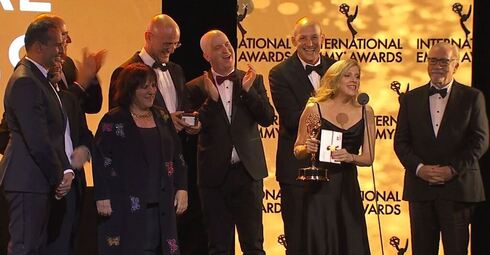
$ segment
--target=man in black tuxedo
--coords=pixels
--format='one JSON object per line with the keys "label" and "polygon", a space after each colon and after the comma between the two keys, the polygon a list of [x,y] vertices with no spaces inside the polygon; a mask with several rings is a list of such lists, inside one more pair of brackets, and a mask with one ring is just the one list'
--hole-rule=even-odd
{"label": "man in black tuxedo", "polygon": [[48,76],[50,81],[56,88],[65,114],[67,119],[66,124],[69,128],[69,132],[65,132],[65,135],[69,135],[71,139],[71,144],[65,144],[65,148],[70,147],[69,156],[69,160],[72,167],[76,172],[75,177],[72,182],[70,190],[63,199],[54,196],[50,200],[50,210],[48,228],[47,245],[41,252],[42,255],[71,255],[75,254],[75,243],[77,239],[80,221],[81,212],[83,207],[83,198],[86,185],[85,175],[83,165],[90,160],[90,149],[92,145],[93,136],[87,125],[85,114],[81,109],[78,97],[69,91],[60,89],[59,85],[62,80],[62,62],[61,59],[48,71]]}
{"label": "man in black tuxedo", "polygon": [[441,233],[445,254],[453,255],[467,254],[469,236],[468,227],[471,222],[474,204],[485,200],[483,185],[478,161],[488,148],[489,138],[488,119],[486,113],[484,96],[479,90],[460,84],[452,78],[459,65],[459,54],[456,46],[446,43],[438,43],[431,48],[428,54],[428,71],[430,82],[405,94],[401,100],[394,140],[395,151],[405,170],[404,190],[403,197],[409,204],[413,254],[438,254],[439,237]]}
{"label": "man in black tuxedo", "polygon": [[5,113],[10,135],[10,139],[0,164],[0,184],[4,189],[9,211],[9,229],[10,237],[8,254],[40,254],[46,243],[46,230],[49,217],[50,205],[49,200],[54,196],[61,199],[69,192],[74,175],[67,154],[65,144],[72,141],[65,136],[67,129],[67,124],[59,96],[54,87],[47,78],[47,71],[63,53],[63,42],[61,32],[52,21],[45,20],[31,22],[25,34],[25,44],[27,56],[21,60],[11,77],[7,85],[4,99]]}
{"label": "man in black tuxedo", "polygon": [[188,195],[186,190],[178,190],[176,196],[176,202],[189,209],[178,217],[179,239],[182,255],[193,254],[205,254],[207,249],[205,231],[202,222],[198,195],[196,185],[196,155],[195,151],[196,143],[196,135],[200,130],[200,122],[194,125],[185,122],[181,117],[188,108],[184,94],[185,78],[182,66],[170,61],[170,57],[180,45],[180,30],[178,25],[169,15],[159,14],[152,18],[144,34],[145,44],[143,48],[124,63],[112,72],[109,94],[109,109],[116,107],[115,99],[116,89],[116,82],[122,69],[132,63],[143,63],[152,67],[157,75],[158,88],[154,104],[166,108],[169,112],[182,143],[184,158],[188,165]]}
{"label": "man in black tuxedo", "polygon": [[233,250],[234,230],[236,225],[243,254],[265,254],[263,247],[262,207],[263,189],[263,178],[267,176],[267,169],[258,124],[265,127],[273,123],[274,111],[268,100],[261,75],[257,75],[254,69],[250,66],[247,72],[235,69],[235,52],[226,35],[218,30],[212,30],[202,36],[200,43],[204,58],[211,64],[211,70],[188,83],[186,87],[192,109],[198,111],[202,126],[198,143],[198,185],[201,198],[204,220],[208,235],[209,254],[230,254]]}
{"label": "man in black tuxedo", "polygon": [[324,37],[319,23],[308,18],[302,18],[296,23],[292,40],[296,50],[292,56],[272,68],[269,74],[269,82],[273,101],[279,116],[279,136],[276,157],[276,177],[281,187],[281,212],[285,231],[287,254],[304,254],[302,237],[304,236],[303,227],[303,185],[296,180],[298,169],[312,164],[307,160],[297,160],[293,153],[300,117],[306,105],[308,99],[320,85],[320,78],[335,61],[320,54],[320,48]]}

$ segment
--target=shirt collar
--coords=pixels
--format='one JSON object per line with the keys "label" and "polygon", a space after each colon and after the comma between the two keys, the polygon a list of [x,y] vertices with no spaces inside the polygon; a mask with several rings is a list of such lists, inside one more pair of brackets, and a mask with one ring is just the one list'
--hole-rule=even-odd
{"label": "shirt collar", "polygon": [[[300,56],[298,54],[297,56],[298,58],[302,64],[305,69],[306,69],[306,65],[312,65],[310,64],[309,64],[302,60]],[[320,58],[318,60],[313,66],[316,66],[321,64],[321,55]]]}
{"label": "shirt collar", "polygon": [[41,72],[44,76],[46,78],[47,78],[48,70],[44,67],[35,61],[26,56],[25,59],[26,59],[33,63]]}
{"label": "shirt collar", "polygon": [[230,72],[224,75],[218,73],[212,68],[211,67],[211,71],[213,75],[213,77],[220,76],[227,76],[234,72],[236,70],[234,69]]}
{"label": "shirt collar", "polygon": [[447,89],[447,95],[449,95],[452,87],[452,85],[454,81],[454,79],[452,79],[447,85],[441,88],[439,88],[436,86],[432,84],[434,83],[430,82],[430,87],[434,87],[439,90],[442,89]]}
{"label": "shirt collar", "polygon": [[146,51],[144,47],[143,47],[139,54],[140,58],[142,59],[145,64],[151,67],[156,62]]}

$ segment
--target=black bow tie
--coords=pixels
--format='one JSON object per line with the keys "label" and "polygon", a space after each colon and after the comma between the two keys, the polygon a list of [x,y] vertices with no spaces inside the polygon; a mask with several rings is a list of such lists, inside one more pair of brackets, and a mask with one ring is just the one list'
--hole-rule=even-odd
{"label": "black bow tie", "polygon": [[168,70],[168,68],[166,64],[165,63],[155,62],[154,63],[152,66],[153,69],[159,69],[163,71],[164,72]]}
{"label": "black bow tie", "polygon": [[224,76],[216,75],[216,79],[217,85],[221,85],[225,80],[228,80],[233,81],[236,77],[236,76],[235,72],[232,72],[232,73],[226,76]]}
{"label": "black bow tie", "polygon": [[447,88],[442,89],[438,89],[432,86],[431,86],[429,90],[429,96],[431,96],[435,94],[441,94],[439,95],[443,98],[445,98],[447,94]]}
{"label": "black bow tie", "polygon": [[314,71],[321,76],[322,74],[322,68],[321,64],[315,66],[311,65],[306,65],[306,67],[305,68],[308,75],[311,74],[312,71]]}

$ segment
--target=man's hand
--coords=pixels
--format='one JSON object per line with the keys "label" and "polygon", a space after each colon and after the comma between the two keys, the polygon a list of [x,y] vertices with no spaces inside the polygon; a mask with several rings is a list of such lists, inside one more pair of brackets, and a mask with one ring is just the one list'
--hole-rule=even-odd
{"label": "man's hand", "polygon": [[444,183],[447,182],[453,178],[456,174],[449,166],[438,166],[433,169],[433,170],[437,175],[440,179],[442,179]]}
{"label": "man's hand", "polygon": [[213,83],[209,78],[207,70],[206,72],[205,70],[203,74],[204,76],[204,80],[205,90],[208,95],[213,101],[217,102],[219,98],[219,93],[216,87]]}
{"label": "man's hand", "polygon": [[176,209],[176,214],[179,215],[185,212],[188,206],[188,194],[186,190],[177,190],[176,194],[175,195],[174,205]]}
{"label": "man's hand", "polygon": [[106,50],[102,50],[96,53],[89,53],[87,48],[82,48],[82,61],[76,61],[78,70],[77,79],[77,83],[85,89],[87,89],[91,84],[90,80],[94,79],[104,62],[107,52]]}
{"label": "man's hand", "polygon": [[248,70],[244,76],[242,82],[242,89],[248,92],[252,85],[257,75],[255,70],[252,65],[248,64],[249,69]]}
{"label": "man's hand", "polygon": [[435,165],[423,165],[418,171],[418,176],[429,183],[430,184],[442,184],[444,183],[444,179],[440,176],[440,171],[436,170],[439,166]]}
{"label": "man's hand", "polygon": [[55,197],[60,199],[64,197],[69,192],[71,187],[72,181],[74,178],[74,174],[70,172],[68,172],[63,175],[63,177],[62,182],[57,186]]}
{"label": "man's hand", "polygon": [[182,121],[182,114],[185,112],[181,111],[177,111],[175,112],[170,114],[172,119],[172,121],[176,130],[179,132],[183,129],[189,127],[189,123],[188,125],[183,119]]}
{"label": "man's hand", "polygon": [[90,161],[90,154],[89,149],[85,146],[81,145],[83,146],[80,146],[76,147],[71,155],[71,165],[73,168],[74,169],[82,169],[82,168],[85,163]]}
{"label": "man's hand", "polygon": [[99,215],[107,217],[111,215],[112,213],[111,203],[109,199],[104,199],[106,200],[97,200],[96,203],[97,211]]}

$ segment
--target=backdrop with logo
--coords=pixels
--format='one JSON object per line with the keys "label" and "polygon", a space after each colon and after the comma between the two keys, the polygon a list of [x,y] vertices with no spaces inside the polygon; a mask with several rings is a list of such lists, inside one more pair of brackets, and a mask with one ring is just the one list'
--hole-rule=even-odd
{"label": "backdrop with logo", "polygon": [[[238,43],[237,58],[239,68],[246,69],[246,64],[251,63],[257,71],[267,77],[271,68],[291,55],[295,51],[290,39],[295,22],[301,17],[308,16],[321,21],[325,37],[322,53],[336,59],[353,58],[361,63],[361,91],[368,93],[371,99],[369,103],[375,111],[376,133],[376,155],[374,166],[378,192],[374,192],[371,172],[370,168],[358,167],[361,192],[367,222],[370,245],[372,254],[381,254],[380,236],[378,230],[377,212],[379,213],[382,229],[383,246],[385,254],[411,254],[408,209],[407,202],[402,201],[403,181],[404,171],[393,150],[393,139],[398,109],[398,93],[403,92],[408,88],[412,89],[428,82],[426,55],[428,49],[437,42],[446,41],[458,46],[461,54],[460,65],[455,77],[460,82],[471,85],[472,37],[472,0],[442,1],[402,0],[394,2],[389,0],[373,1],[360,1],[332,0],[326,1],[304,0],[238,0]],[[284,254],[283,239],[283,226],[280,214],[280,189],[275,177],[275,157],[278,133],[278,120],[269,128],[261,128],[269,172],[269,176],[265,180],[265,194],[263,205],[265,240],[265,249],[270,254]],[[270,91],[267,79],[264,80],[270,98]],[[377,196],[378,208],[374,205]],[[408,242],[407,253],[403,252]]]}
{"label": "backdrop with logo", "polygon": [[[91,1],[74,1],[52,0],[47,1],[11,0],[0,0],[0,24],[2,24],[2,35],[0,39],[0,97],[3,101],[0,105],[0,113],[4,110],[3,99],[6,85],[15,65],[21,57],[25,55],[23,36],[29,23],[37,16],[43,13],[49,13],[61,16],[65,21],[73,42],[68,47],[68,55],[76,60],[81,60],[82,48],[86,47],[91,51],[97,51],[103,49],[108,51],[105,63],[97,75],[101,81],[102,91],[104,99],[101,111],[97,114],[87,114],[88,126],[94,133],[100,120],[107,109],[107,99],[110,77],[113,70],[128,59],[132,54],[143,46],[144,40],[143,33],[151,17],[161,12],[162,6],[161,1],[147,0],[137,2],[129,0]],[[91,169],[89,165],[86,169],[88,185],[92,186]]]}

